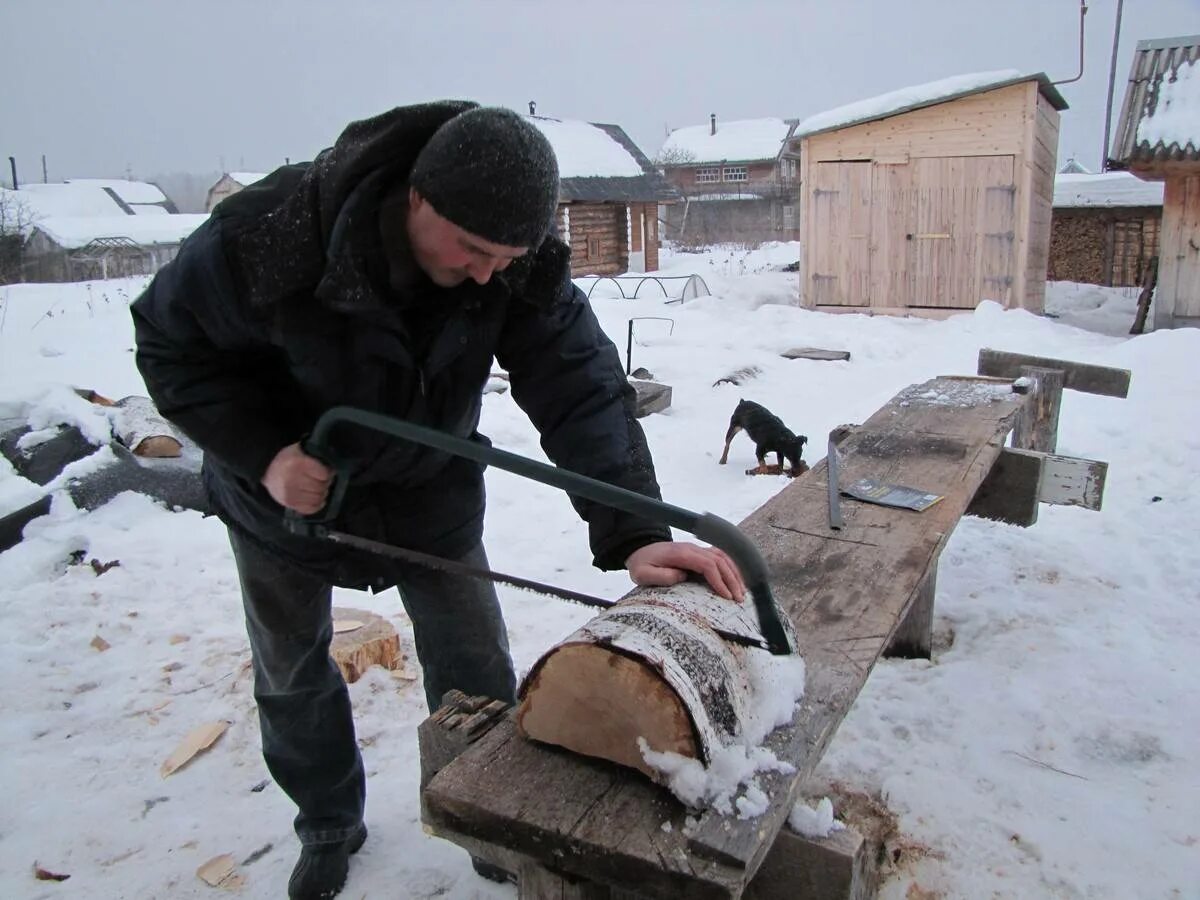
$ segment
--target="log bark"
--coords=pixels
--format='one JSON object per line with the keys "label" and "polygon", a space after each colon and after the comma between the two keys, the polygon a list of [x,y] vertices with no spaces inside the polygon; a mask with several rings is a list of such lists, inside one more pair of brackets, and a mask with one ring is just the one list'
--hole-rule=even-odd
{"label": "log bark", "polygon": [[399,638],[394,626],[381,616],[368,611],[336,607],[333,611],[334,634],[330,650],[330,654],[348,684],[355,683],[371,665],[379,665],[391,672],[403,669],[404,657],[401,652]]}
{"label": "log bark", "polygon": [[745,715],[756,706],[754,685],[746,666],[746,654],[760,651],[727,642],[713,628],[754,637],[759,630],[752,605],[726,602],[699,585],[686,584],[646,593],[603,612],[542,657],[530,671],[519,691],[517,726],[526,737],[657,775],[645,762],[637,740],[642,737],[653,751],[675,753],[708,763],[717,749],[739,736]]}
{"label": "log bark", "polygon": [[137,396],[128,396],[117,402],[113,426],[119,440],[137,456],[156,458],[168,458],[181,456],[182,444],[169,422],[161,416],[149,398]]}

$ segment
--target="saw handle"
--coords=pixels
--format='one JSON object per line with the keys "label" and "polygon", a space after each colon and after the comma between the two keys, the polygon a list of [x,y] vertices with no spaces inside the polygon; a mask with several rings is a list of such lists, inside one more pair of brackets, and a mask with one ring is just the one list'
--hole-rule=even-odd
{"label": "saw handle", "polygon": [[350,463],[338,460],[325,444],[318,444],[310,433],[299,441],[301,451],[331,469],[333,476],[324,506],[319,513],[307,516],[290,509],[285,509],[284,522],[286,529],[291,533],[302,536],[320,536],[324,530],[338,518],[350,479]]}

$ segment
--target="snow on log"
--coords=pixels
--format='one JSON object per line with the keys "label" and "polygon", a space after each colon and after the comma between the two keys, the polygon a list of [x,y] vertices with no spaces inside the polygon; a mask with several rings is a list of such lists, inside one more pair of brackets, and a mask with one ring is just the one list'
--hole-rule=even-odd
{"label": "snow on log", "polygon": [[748,654],[768,655],[765,651],[726,641],[713,628],[750,637],[759,636],[756,613],[749,597],[742,605],[723,600],[701,585],[687,583],[669,588],[644,589],[596,617],[546,653],[529,671],[521,686],[517,720],[518,729],[529,738],[628,766],[658,777],[639,749],[638,738],[643,738],[651,751],[675,753],[707,764],[721,748],[741,740],[761,698],[756,695],[762,690],[748,663]]}
{"label": "snow on log", "polygon": [[113,428],[118,439],[136,455],[143,457],[177,457],[181,455],[182,445],[170,423],[159,414],[152,401],[148,397],[128,396],[118,401],[113,410]]}

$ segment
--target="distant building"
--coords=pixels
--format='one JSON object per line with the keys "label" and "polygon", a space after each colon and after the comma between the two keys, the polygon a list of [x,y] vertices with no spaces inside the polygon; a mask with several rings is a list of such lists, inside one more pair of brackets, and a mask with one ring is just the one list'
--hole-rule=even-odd
{"label": "distant building", "polygon": [[1142,283],[1150,259],[1158,254],[1163,207],[1163,185],[1144,181],[1127,172],[1108,172],[1099,174],[1058,174],[1054,186],[1054,200],[1047,276],[1049,280],[1078,282],[1098,285],[1132,287]]}
{"label": "distant building", "polygon": [[659,152],[658,161],[667,179],[679,190],[685,202],[663,211],[667,238],[689,244],[708,244],[720,242],[760,243],[767,240],[798,240],[799,229],[797,213],[799,200],[798,153],[791,152],[787,144],[797,121],[773,118],[719,122],[714,114],[707,125],[680,128],[671,132]]}
{"label": "distant building", "polygon": [[619,126],[530,115],[527,119],[543,133],[554,150],[560,169],[560,189],[557,222],[559,233],[572,249],[571,268],[573,276],[657,271],[659,239],[657,218],[660,204],[677,203],[679,195]]}
{"label": "distant building", "polygon": [[1164,184],[1162,228],[1157,286],[1152,305],[1154,327],[1200,326],[1200,114],[1200,35],[1140,41],[1135,50],[1128,84],[1110,158],[1110,168],[1127,170],[1138,178]]}
{"label": "distant building", "polygon": [[66,282],[153,274],[175,257],[183,240],[207,219],[207,215],[145,215],[131,216],[118,214],[106,216],[61,216],[44,218],[35,223],[25,244],[21,269],[21,280],[35,282]]}
{"label": "distant building", "polygon": [[819,310],[940,317],[975,308],[983,299],[1040,314],[1043,310],[1060,116],[1067,103],[1045,75],[1004,71],[963,75],[901,89],[812,116],[799,124],[791,142],[801,150],[802,212],[801,304]]}
{"label": "distant building", "polygon": [[1074,157],[1070,157],[1059,171],[1059,174],[1077,174],[1088,175],[1093,174],[1090,170],[1077,161]]}
{"label": "distant building", "polygon": [[220,201],[266,177],[268,173],[233,172],[223,174],[219,180],[209,189],[205,206],[206,212],[211,213],[213,209]]}

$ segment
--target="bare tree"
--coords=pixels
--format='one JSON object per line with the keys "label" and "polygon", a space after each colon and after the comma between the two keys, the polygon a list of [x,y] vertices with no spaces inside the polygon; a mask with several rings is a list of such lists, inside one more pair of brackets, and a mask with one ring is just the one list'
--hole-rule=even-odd
{"label": "bare tree", "polygon": [[660,171],[668,167],[686,165],[696,162],[695,154],[685,148],[673,147],[668,147],[663,149],[652,162]]}
{"label": "bare tree", "polygon": [[0,284],[7,284],[20,280],[23,251],[26,234],[33,221],[33,213],[16,192],[0,187]]}

